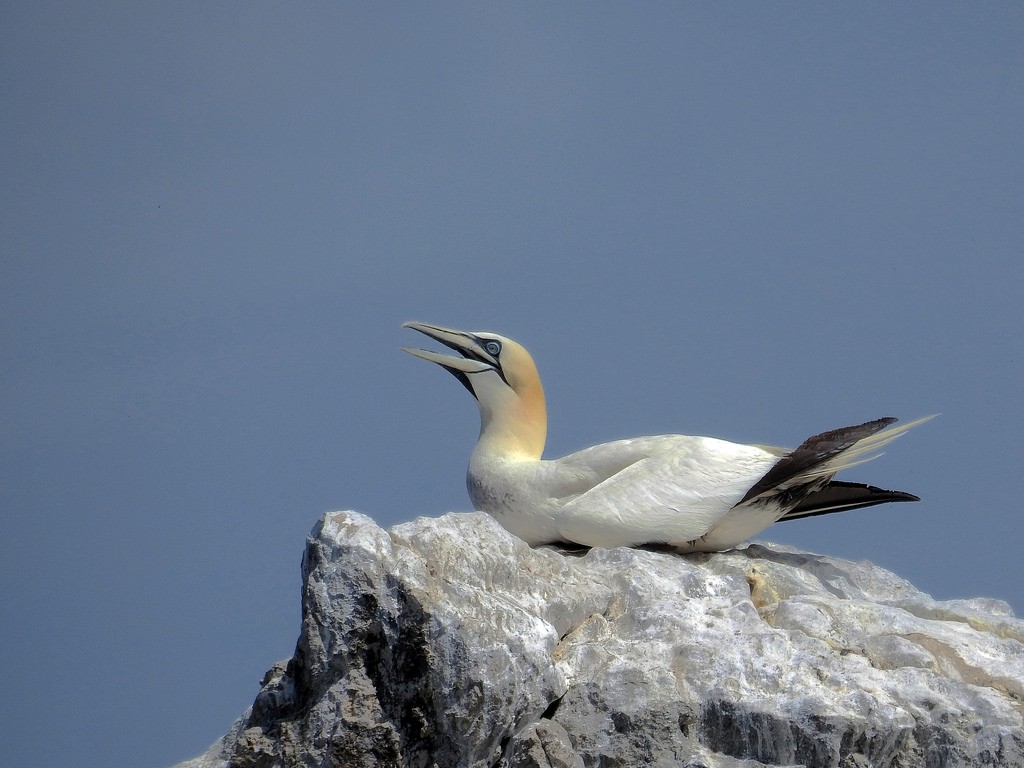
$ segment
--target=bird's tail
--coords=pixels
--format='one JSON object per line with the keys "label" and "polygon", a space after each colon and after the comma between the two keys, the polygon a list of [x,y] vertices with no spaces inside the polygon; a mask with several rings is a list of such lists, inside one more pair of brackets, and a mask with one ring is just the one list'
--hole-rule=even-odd
{"label": "bird's tail", "polygon": [[811,484],[824,478],[830,478],[840,471],[877,458],[885,445],[914,427],[934,418],[934,414],[886,430],[897,419],[885,418],[858,425],[829,431],[809,438],[795,450],[784,456],[747,492],[740,504],[768,494],[774,495],[791,488]]}
{"label": "bird's tail", "polygon": [[938,414],[933,414],[915,420],[899,426],[882,430],[858,439],[854,443],[802,474],[804,477],[811,478],[834,474],[842,470],[868,462],[880,456],[882,448],[911,429],[932,419]]}

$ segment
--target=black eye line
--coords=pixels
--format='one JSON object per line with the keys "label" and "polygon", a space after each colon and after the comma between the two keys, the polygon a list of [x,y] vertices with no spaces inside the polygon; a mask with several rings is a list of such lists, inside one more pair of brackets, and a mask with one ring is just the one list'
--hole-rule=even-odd
{"label": "black eye line", "polygon": [[[487,354],[491,355],[495,360],[496,364],[493,369],[505,384],[511,388],[511,385],[506,376],[503,370],[500,359],[498,359],[502,346],[500,341],[479,337],[475,337],[477,342]],[[493,354],[487,347],[492,344],[497,345],[499,350]],[[485,360],[474,354],[477,359],[490,365],[494,365],[489,360]]]}
{"label": "black eye line", "polygon": [[[496,340],[478,336],[473,336],[472,338],[483,352],[496,359],[501,352],[502,346],[500,342]],[[491,361],[483,358],[480,354],[472,351],[463,349],[462,352],[464,356],[471,357],[491,365]],[[492,353],[487,347],[492,344],[497,345],[498,349],[497,353]]]}

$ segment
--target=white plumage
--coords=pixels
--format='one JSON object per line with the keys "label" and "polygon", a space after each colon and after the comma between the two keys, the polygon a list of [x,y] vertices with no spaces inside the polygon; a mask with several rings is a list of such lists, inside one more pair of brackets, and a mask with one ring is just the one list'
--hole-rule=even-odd
{"label": "white plumage", "polygon": [[530,354],[519,343],[492,333],[472,333],[412,322],[404,324],[461,353],[461,358],[406,347],[407,352],[440,365],[456,376],[476,398],[481,417],[481,434],[470,460],[466,484],[475,507],[494,516],[504,527],[532,545],[561,542],[606,547],[657,544],[684,551],[722,551],[742,543],[776,521],[897,501],[917,501],[912,494],[831,480],[837,471],[871,460],[885,444],[931,417],[884,430],[896,419],[883,419],[814,436],[794,451],[735,443],[708,437],[667,435],[629,439],[597,445],[555,460],[542,460],[546,431],[546,408],[540,379]]}

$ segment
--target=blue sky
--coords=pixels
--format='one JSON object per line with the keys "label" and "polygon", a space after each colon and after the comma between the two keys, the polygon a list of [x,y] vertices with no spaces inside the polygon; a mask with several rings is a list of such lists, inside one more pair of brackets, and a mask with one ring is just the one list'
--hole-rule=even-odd
{"label": "blue sky", "polygon": [[478,426],[473,402],[451,377],[397,351],[418,338],[398,325],[409,318],[512,336],[534,352],[549,396],[549,457],[609,439],[671,431],[744,441],[793,446],[812,433],[881,416],[943,415],[896,442],[884,457],[843,477],[919,493],[925,500],[776,526],[763,537],[812,551],[883,564],[938,598],[996,596],[1022,611],[1020,473],[1024,208],[1024,7],[1017,3],[647,3],[359,3],[52,3],[7,2],[0,14],[0,247],[0,515],[0,649],[7,692],[0,705],[9,764],[164,767],[203,751],[251,703],[264,670],[292,652],[299,628],[299,567],[305,536],[325,510],[355,508],[385,525],[468,507],[463,472]]}

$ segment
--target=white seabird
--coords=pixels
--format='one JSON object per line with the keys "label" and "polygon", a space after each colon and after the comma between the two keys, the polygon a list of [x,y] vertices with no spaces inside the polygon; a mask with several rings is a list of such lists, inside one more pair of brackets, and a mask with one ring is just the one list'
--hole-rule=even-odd
{"label": "white seabird", "polygon": [[737,546],[775,522],[898,501],[919,501],[915,495],[831,479],[838,471],[874,459],[881,447],[932,416],[887,429],[897,419],[885,418],[812,436],[795,450],[738,444],[710,437],[666,435],[626,439],[597,445],[555,460],[542,460],[547,425],[545,399],[536,366],[526,349],[511,339],[489,332],[472,333],[410,321],[402,326],[416,330],[461,354],[455,357],[421,349],[402,348],[411,355],[439,364],[455,376],[477,400],[481,419],[481,433],[468,465],[468,492],[476,509],[490,513],[509,531],[532,545],[567,543],[596,547],[662,545],[684,552],[725,550]]}

